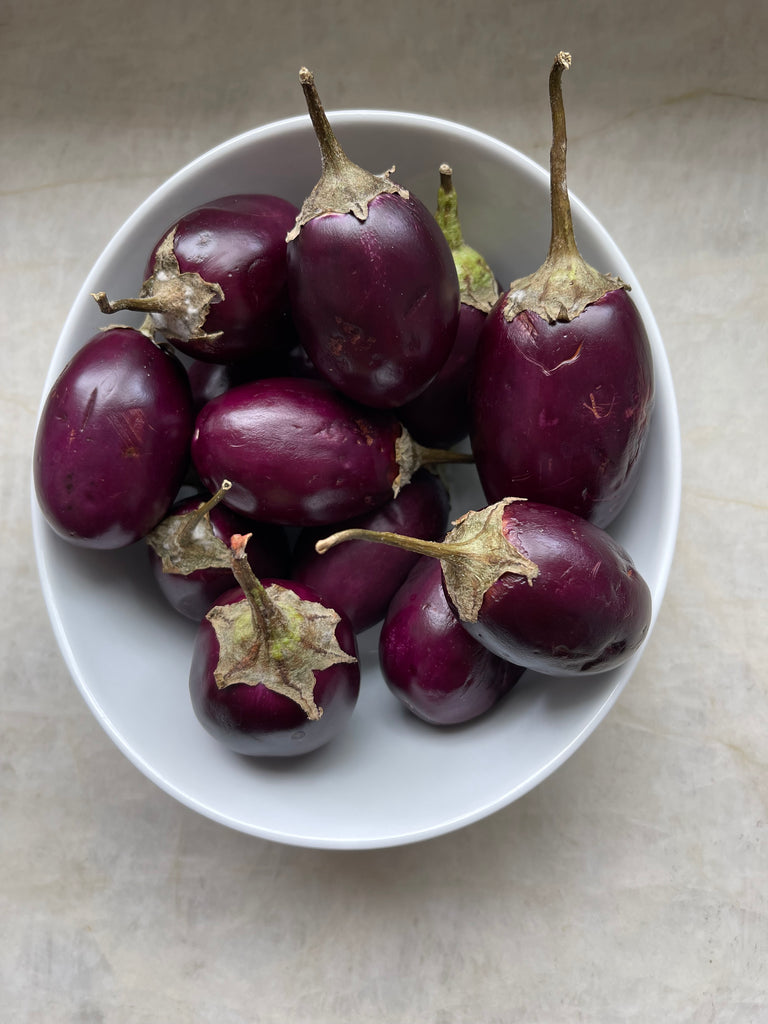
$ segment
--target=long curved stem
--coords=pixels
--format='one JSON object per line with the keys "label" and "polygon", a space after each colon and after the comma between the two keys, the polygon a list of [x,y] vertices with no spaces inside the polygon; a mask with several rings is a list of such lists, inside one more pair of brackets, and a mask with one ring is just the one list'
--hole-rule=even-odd
{"label": "long curved stem", "polygon": [[337,140],[326,115],[315,84],[313,73],[303,66],[298,73],[311,121],[320,146],[323,170],[335,174],[343,170],[350,161]]}
{"label": "long curved stem", "polygon": [[556,57],[551,70],[549,80],[549,95],[552,123],[552,140],[550,152],[550,178],[551,232],[549,260],[562,255],[574,255],[578,253],[572,221],[572,216],[567,184],[566,169],[567,139],[564,106],[562,92],[562,72],[570,67],[572,59],[570,53],[560,52]]}
{"label": "long curved stem", "polygon": [[319,554],[323,554],[339,544],[349,541],[360,540],[387,545],[418,554],[441,559],[459,554],[477,556],[470,543],[465,544],[460,541],[451,543],[425,540],[420,538],[383,531],[375,531],[356,528],[349,528],[317,541],[315,548]]}

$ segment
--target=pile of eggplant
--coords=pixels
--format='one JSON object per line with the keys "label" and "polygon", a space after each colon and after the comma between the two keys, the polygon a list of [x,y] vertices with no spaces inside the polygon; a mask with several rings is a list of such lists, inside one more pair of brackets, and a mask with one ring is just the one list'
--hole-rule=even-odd
{"label": "pile of eggplant", "polygon": [[[502,291],[487,260],[464,241],[450,165],[436,167],[437,213],[387,175],[372,174],[350,161],[331,130],[309,70],[299,77],[321,153],[322,175],[300,209],[274,195],[228,195],[197,207],[160,233],[135,298],[94,297],[104,315],[140,310],[141,327],[107,326],[83,345],[54,383],[41,414],[34,452],[34,476],[39,506],[52,529],[75,545],[108,550],[143,542],[160,591],[178,613],[198,623],[189,678],[192,706],[205,729],[235,751],[256,756],[296,756],[325,744],[349,724],[360,691],[357,634],[378,624],[381,673],[390,689],[414,714],[435,726],[467,722],[495,706],[526,670],[573,677],[609,670],[634,654],[647,634],[651,612],[650,591],[625,550],[606,531],[632,492],[648,432],[654,397],[652,357],[643,324],[624,283],[587,265],[575,242],[565,174],[566,135],[560,79],[571,58],[560,52],[548,77],[552,118],[550,247],[542,267]],[[451,503],[441,464],[474,462],[487,504],[448,523]]]}

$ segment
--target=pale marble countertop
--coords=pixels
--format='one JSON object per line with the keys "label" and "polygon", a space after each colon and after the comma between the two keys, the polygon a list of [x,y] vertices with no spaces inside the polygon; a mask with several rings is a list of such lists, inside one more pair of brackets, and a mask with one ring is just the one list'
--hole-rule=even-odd
{"label": "pale marble countertop", "polygon": [[[768,272],[768,8],[752,1],[708,2],[453,2],[430,8],[398,0],[370,12],[347,0],[311,5],[285,0],[124,4],[9,0],[0,28],[3,383],[1,387],[3,512],[0,977],[3,1022],[250,1023],[372,1022],[667,1022],[755,1024],[768,1020],[768,652],[766,625],[768,366],[765,325]],[[550,135],[542,79],[559,48],[574,53],[569,89],[569,184],[606,226],[629,260],[655,312],[672,366],[681,418],[684,476],[678,547],[665,602],[641,665],[604,723],[567,764],[519,802],[460,832],[399,849],[340,853],[283,846],[228,830],[176,803],[135,769],[102,732],[69,678],[46,615],[33,557],[28,513],[30,453],[43,380],[59,331],[83,278],[116,228],[166,176],[212,145],[260,123],[302,112],[295,76],[302,62],[326,76],[329,107],[385,107],[433,114],[475,125],[546,163]]]}

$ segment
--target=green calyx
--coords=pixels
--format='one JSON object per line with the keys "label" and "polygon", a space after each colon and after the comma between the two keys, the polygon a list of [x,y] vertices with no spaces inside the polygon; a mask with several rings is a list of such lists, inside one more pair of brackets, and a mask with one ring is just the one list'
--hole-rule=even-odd
{"label": "green calyx", "polygon": [[460,283],[461,301],[486,313],[490,311],[499,296],[498,284],[492,270],[483,256],[464,241],[458,214],[457,194],[453,185],[452,170],[448,164],[441,164],[440,169],[440,185],[438,190],[436,219],[451,249]]}

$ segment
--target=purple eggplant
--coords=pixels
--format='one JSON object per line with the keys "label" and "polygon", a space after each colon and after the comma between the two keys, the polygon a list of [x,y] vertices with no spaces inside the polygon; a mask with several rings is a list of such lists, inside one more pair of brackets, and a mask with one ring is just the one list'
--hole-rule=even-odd
{"label": "purple eggplant", "polygon": [[[323,555],[316,553],[315,543],[328,533],[327,528],[315,527],[301,531],[294,549],[292,578],[311,587],[330,605],[345,612],[356,633],[369,628],[383,619],[390,601],[419,557],[413,553],[382,546],[374,549],[362,542],[351,542]],[[422,468],[408,485],[379,509],[336,526],[335,531],[353,528],[395,532],[430,540],[442,539],[447,528],[450,502],[447,489],[438,476]],[[365,564],[365,573],[360,572],[360,564]]]}
{"label": "purple eggplant", "polygon": [[560,53],[550,75],[553,140],[551,154],[551,194],[552,232],[548,257],[538,272],[512,283],[489,315],[478,342],[473,383],[471,442],[484,494],[490,503],[512,494],[570,510],[604,528],[617,516],[632,491],[648,435],[654,400],[654,378],[651,350],[643,322],[621,279],[599,273],[582,258],[575,241],[565,172],[566,138],[561,86],[562,71],[570,65],[570,55]]}
{"label": "purple eggplant", "polygon": [[469,388],[478,339],[486,318],[499,297],[499,287],[492,270],[482,255],[465,242],[458,215],[458,205],[451,166],[444,164],[440,166],[440,180],[436,218],[450,246],[459,277],[461,302],[456,338],[448,358],[436,377],[421,394],[397,410],[398,417],[411,434],[422,444],[438,447],[451,447],[468,435],[470,427],[470,407]]}
{"label": "purple eggplant", "polygon": [[470,721],[490,710],[511,690],[525,670],[494,654],[472,637],[457,619],[445,596],[440,562],[432,558],[418,555],[418,560],[390,603],[379,637],[379,660],[384,680],[394,695],[416,716],[434,725],[454,725]]}
{"label": "purple eggplant", "polygon": [[639,649],[648,631],[651,614],[650,590],[625,551],[607,532],[571,512],[538,503],[509,498],[459,518],[442,544],[388,534],[353,530],[331,536],[317,545],[321,553],[344,541],[370,539],[441,559],[446,596],[466,631],[494,653],[518,665],[552,675],[585,675],[604,671],[621,664]]}
{"label": "purple eggplant", "polygon": [[285,349],[267,354],[262,354],[252,359],[238,361],[231,363],[212,363],[199,360],[191,360],[187,369],[196,414],[210,401],[237,386],[254,380],[272,377],[301,375],[295,371],[297,359],[293,349]]}
{"label": "purple eggplant", "polygon": [[199,622],[222,593],[237,586],[231,568],[230,543],[233,535],[250,534],[246,555],[253,572],[259,578],[284,578],[290,574],[290,547],[285,529],[276,525],[249,521],[223,506],[221,500],[230,485],[225,480],[216,495],[199,494],[183,499],[175,504],[167,517],[146,536],[151,567],[160,590],[174,609],[186,617]]}
{"label": "purple eggplant", "polygon": [[240,385],[208,403],[198,415],[191,447],[193,461],[206,488],[214,493],[226,478],[233,484],[223,500],[227,506],[254,520],[297,526],[329,525],[374,510],[396,495],[420,465],[442,461],[468,461],[468,456],[459,453],[434,451],[415,445],[391,412],[366,408],[342,396],[326,382],[311,379],[273,378]]}
{"label": "purple eggplant", "polygon": [[227,195],[191,210],[165,231],[150,255],[139,297],[111,302],[103,292],[94,295],[103,313],[126,309],[146,312],[151,316],[155,329],[180,350],[199,359],[217,363],[232,362],[273,350],[283,329],[288,307],[285,237],[298,212],[296,206],[279,197],[261,194]]}
{"label": "purple eggplant", "polygon": [[250,570],[244,552],[247,536],[232,538],[232,569],[241,586],[222,595],[200,623],[193,651],[189,680],[191,703],[199,722],[214,738],[238,753],[257,756],[284,757],[307,753],[326,744],[347,726],[359,696],[360,673],[354,632],[345,617],[326,605],[308,588],[290,581],[259,581]]}
{"label": "purple eggplant", "polygon": [[189,448],[194,422],[191,394],[186,374],[178,359],[132,327],[114,327],[93,336],[72,358],[53,385],[43,409],[37,431],[34,454],[34,479],[39,505],[50,526],[63,538],[81,546],[110,549],[126,546],[145,536],[165,515],[179,489],[189,462]]}
{"label": "purple eggplant", "polygon": [[394,408],[412,399],[430,383],[448,358],[456,335],[459,310],[459,282],[449,247],[434,217],[418,199],[384,175],[373,175],[351,162],[335,138],[316,91],[312,74],[304,67],[299,75],[322,155],[322,176],[305,202],[294,229],[288,236],[288,265],[291,308],[301,342],[320,373],[342,393],[371,407]]}

